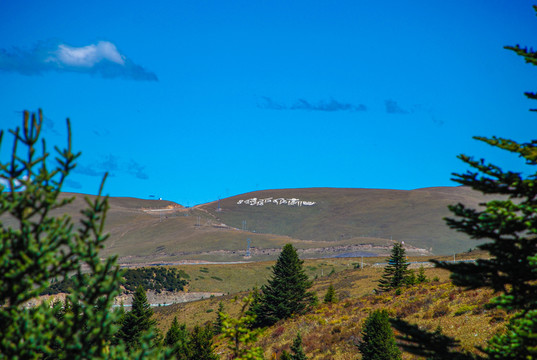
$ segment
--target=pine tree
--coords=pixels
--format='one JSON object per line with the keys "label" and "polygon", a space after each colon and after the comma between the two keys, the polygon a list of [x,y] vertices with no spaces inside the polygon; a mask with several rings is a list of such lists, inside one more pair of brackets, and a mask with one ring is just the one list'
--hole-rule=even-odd
{"label": "pine tree", "polygon": [[290,354],[290,359],[293,360],[307,360],[307,358],[303,350],[302,345],[302,338],[300,333],[298,333],[292,344],[291,348],[292,354]]}
{"label": "pine tree", "polygon": [[334,287],[332,284],[330,284],[325,295],[324,299],[324,303],[335,303],[337,302],[337,298]]}
{"label": "pine tree", "polygon": [[140,348],[144,335],[148,335],[155,325],[157,320],[152,319],[153,312],[147,300],[146,292],[142,286],[138,286],[133,296],[131,311],[125,313],[124,318],[119,333],[119,337],[126,345],[128,350],[131,350]]}
{"label": "pine tree", "polygon": [[189,334],[186,328],[186,324],[179,324],[176,316],[174,319],[170,327],[165,336],[164,343],[168,348],[172,349],[172,353],[176,360],[186,360],[188,353],[188,338]]}
{"label": "pine tree", "polygon": [[306,291],[312,286],[302,266],[303,262],[299,258],[295,248],[290,244],[286,244],[283,248],[278,258],[276,263],[272,268],[272,276],[267,285],[262,286],[261,293],[258,298],[254,300],[251,309],[256,316],[254,327],[258,327],[269,326],[282,319],[286,319],[295,314],[302,314],[309,309],[311,305],[315,302],[315,297],[313,293]]}
{"label": "pine tree", "polygon": [[384,271],[383,275],[379,281],[379,291],[386,291],[400,288],[407,284],[407,279],[409,275],[409,271],[408,268],[409,264],[406,259],[405,250],[401,243],[395,243],[392,248],[392,252]]}
{"label": "pine tree", "polygon": [[[104,178],[98,196],[92,199],[86,197],[87,207],[83,212],[81,222],[76,225],[68,215],[55,216],[52,212],[62,214],[62,208],[72,202],[75,198],[62,198],[61,189],[80,155],[72,151],[70,123],[67,119],[67,146],[63,150],[55,146],[56,158],[52,159],[41,133],[43,117],[40,109],[36,115],[23,111],[22,129],[10,130],[14,137],[13,151],[8,159],[0,162],[0,219],[10,218],[13,227],[0,222],[0,334],[0,353],[2,358],[23,359],[47,358],[68,359],[127,359],[124,347],[120,344],[114,345],[116,314],[112,309],[115,296],[119,294],[121,274],[114,258],[101,259],[99,253],[108,237],[103,232],[105,215],[108,207],[107,198],[101,196]],[[25,308],[25,303],[35,298],[56,280],[61,281],[72,278],[71,291],[65,300],[64,311],[46,302],[31,308]],[[158,358],[163,354],[156,352],[149,354],[146,350],[144,358]],[[0,131],[1,145],[4,131]]]}
{"label": "pine tree", "polygon": [[375,310],[366,319],[362,333],[362,339],[358,346],[364,360],[397,360],[402,358],[401,353],[396,344],[394,335],[390,325],[388,314],[386,310]]}

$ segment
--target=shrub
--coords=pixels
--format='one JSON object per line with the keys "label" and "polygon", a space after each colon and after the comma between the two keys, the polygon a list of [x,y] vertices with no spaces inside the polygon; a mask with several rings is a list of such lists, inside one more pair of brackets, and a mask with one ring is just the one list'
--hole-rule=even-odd
{"label": "shrub", "polygon": [[450,313],[450,309],[448,305],[444,302],[437,304],[433,309],[432,317],[435,318],[442,317],[447,315]]}

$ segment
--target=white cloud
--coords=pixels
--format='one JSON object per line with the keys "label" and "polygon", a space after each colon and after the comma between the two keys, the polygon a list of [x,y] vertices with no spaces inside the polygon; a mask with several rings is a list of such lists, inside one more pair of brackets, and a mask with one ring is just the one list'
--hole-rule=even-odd
{"label": "white cloud", "polygon": [[73,47],[63,44],[58,45],[58,50],[54,52],[55,56],[51,56],[47,61],[56,61],[68,66],[81,67],[92,67],[103,60],[107,60],[121,65],[125,65],[125,57],[119,53],[115,45],[112,43],[105,41],[101,41],[96,44],[80,47]]}
{"label": "white cloud", "polygon": [[106,78],[126,78],[141,81],[158,81],[157,76],[119,52],[115,44],[108,41],[98,41],[97,43],[79,47],[70,46],[62,42],[48,41],[39,43],[33,48],[27,51],[16,47],[10,51],[5,49],[0,49],[0,70],[20,73],[26,75],[38,75],[50,71],[85,73]]}

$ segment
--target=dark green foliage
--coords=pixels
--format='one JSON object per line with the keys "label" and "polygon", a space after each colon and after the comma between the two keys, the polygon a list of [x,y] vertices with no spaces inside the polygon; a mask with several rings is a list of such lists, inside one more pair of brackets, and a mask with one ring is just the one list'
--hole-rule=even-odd
{"label": "dark green foliage", "polygon": [[152,319],[153,311],[148,303],[145,291],[140,285],[134,294],[131,311],[125,313],[118,335],[119,339],[126,345],[128,350],[131,350],[140,348],[144,335],[148,335],[155,325],[157,320]]}
{"label": "dark green foliage", "polygon": [[[527,169],[526,174],[512,171],[505,171],[495,165],[460,154],[459,158],[474,169],[463,174],[455,174],[455,181],[483,193],[496,195],[496,199],[480,205],[481,209],[471,209],[460,203],[449,208],[457,218],[445,219],[450,227],[464,233],[477,240],[489,240],[476,247],[489,253],[490,259],[480,259],[473,263],[450,264],[445,262],[436,262],[437,266],[451,271],[453,282],[468,289],[489,288],[500,294],[489,305],[517,312],[510,319],[506,331],[493,337],[484,351],[493,359],[537,359],[537,185],[537,173]],[[537,166],[537,139],[527,143],[520,143],[507,139],[494,137],[490,138],[476,137],[474,138],[499,149],[508,151],[518,156],[529,166]],[[537,66],[537,53],[517,45],[505,47],[524,57],[527,62]],[[528,98],[537,100],[537,93],[525,93]]]}
{"label": "dark green foliage", "polygon": [[[114,344],[116,314],[112,309],[114,297],[119,294],[120,272],[114,258],[101,259],[99,255],[107,236],[103,234],[104,220],[108,206],[107,199],[99,196],[92,200],[86,199],[87,207],[82,213],[82,221],[77,225],[66,215],[55,217],[50,213],[72,202],[73,198],[60,200],[61,189],[81,153],[72,153],[70,125],[67,121],[68,136],[67,147],[63,149],[56,148],[56,159],[51,159],[44,140],[40,138],[43,117],[41,112],[31,115],[24,110],[22,128],[11,131],[15,138],[11,157],[5,162],[0,162],[0,176],[7,185],[0,185],[0,216],[10,217],[17,224],[13,228],[2,225],[0,233],[0,353],[2,358],[11,359],[55,358],[60,359],[127,359],[124,346]],[[56,280],[61,281],[69,275],[74,274],[71,293],[65,298],[65,304],[52,306],[46,302],[27,309],[23,304],[35,298]],[[161,355],[158,351],[151,354],[146,351],[143,358],[155,358]],[[133,354],[132,358],[138,358],[141,354]],[[145,342],[142,347],[147,350]],[[1,143],[3,132],[0,132]]]}
{"label": "dark green foliage", "polygon": [[507,331],[501,335],[496,335],[489,341],[489,345],[486,350],[487,353],[491,359],[537,359],[537,310],[531,310],[518,314],[510,320],[506,327]]}
{"label": "dark green foliage", "polygon": [[395,243],[392,249],[391,257],[388,259],[388,263],[384,269],[384,273],[379,281],[379,291],[386,291],[400,288],[407,284],[409,272],[408,267],[409,263],[406,259],[405,251],[401,243]]}
{"label": "dark green foliage", "polygon": [[417,284],[417,278],[415,273],[414,270],[410,269],[408,270],[408,274],[405,279],[405,285],[411,286]]}
{"label": "dark green foliage", "polygon": [[[151,290],[160,293],[163,291],[183,291],[188,282],[187,280],[182,280],[190,277],[182,270],[173,268],[159,267],[147,267],[149,268],[128,269],[123,272],[123,286],[128,293],[133,292],[140,286],[147,290]],[[73,278],[67,278],[62,281],[55,281],[39,295],[51,295],[61,293],[69,293],[73,287]]]}
{"label": "dark green foliage", "polygon": [[222,332],[222,325],[223,327],[222,320],[223,322],[222,316],[224,312],[224,305],[222,301],[220,301],[217,313],[217,317],[214,324],[214,329],[213,331],[216,336]]}
{"label": "dark green foliage", "polygon": [[300,334],[301,333],[298,333],[292,344],[291,348],[292,354],[291,352],[290,359],[293,360],[307,360],[307,358],[303,350],[302,345],[302,338]]}
{"label": "dark green foliage", "polygon": [[124,286],[126,290],[131,292],[135,290],[137,287],[142,286],[147,290],[152,290],[158,293],[162,291],[183,291],[184,287],[189,282],[181,278],[187,278],[188,276],[184,271],[172,268],[160,267],[147,267],[149,268],[130,269],[126,270],[123,276],[125,280]]}
{"label": "dark green foliage", "polygon": [[364,328],[362,332],[362,339],[358,345],[363,360],[396,360],[401,359],[401,353],[396,344],[393,332],[390,326],[389,317],[386,310],[376,310],[368,316],[365,322]]}
{"label": "dark green foliage", "polygon": [[52,295],[60,293],[69,293],[71,292],[73,288],[74,282],[71,278],[67,278],[61,281],[56,281],[54,282],[48,287],[39,294],[40,295]]}
{"label": "dark green foliage", "polygon": [[272,268],[272,276],[267,285],[262,286],[260,295],[254,299],[251,309],[256,318],[254,327],[270,326],[280,320],[289,318],[295,314],[304,314],[316,300],[314,294],[307,291],[311,286],[311,281],[309,281],[302,266],[304,262],[299,259],[295,248],[290,244],[286,244],[278,258],[276,263]]}
{"label": "dark green foliage", "polygon": [[189,338],[188,347],[188,355],[187,360],[217,360],[218,356],[214,353],[213,344],[213,339],[212,341],[213,333],[210,324],[207,324],[204,328],[196,325],[190,334]]}
{"label": "dark green foliage", "polygon": [[172,352],[175,360],[217,360],[218,356],[214,354],[213,345],[213,334],[211,326],[208,324],[204,327],[196,325],[191,332],[188,332],[185,324],[179,324],[176,317],[175,317],[164,339],[164,343]]}
{"label": "dark green foliage", "polygon": [[291,356],[287,351],[283,350],[281,355],[280,356],[279,360],[292,360]]}
{"label": "dark green foliage", "polygon": [[425,273],[424,267],[422,266],[420,266],[416,280],[417,283],[425,283],[429,281],[426,276]]}
{"label": "dark green foliage", "polygon": [[[455,284],[471,289],[487,287],[504,294],[495,302],[506,309],[530,309],[536,307],[537,291],[537,274],[528,261],[528,257],[537,253],[537,222],[536,218],[537,206],[537,188],[535,184],[537,173],[524,177],[519,173],[502,170],[497,166],[473,159],[461,154],[459,158],[476,170],[456,175],[455,181],[487,194],[497,194],[500,200],[492,200],[483,205],[482,210],[471,209],[461,204],[450,206],[450,210],[458,217],[446,220],[450,227],[465,233],[478,240],[488,239],[489,241],[476,247],[488,252],[491,259],[480,259],[475,263],[437,263],[437,266],[450,270]],[[495,138],[489,139],[479,137],[478,139],[500,149],[506,150],[519,155],[530,165],[537,165],[537,142],[519,144],[510,140]]]}
{"label": "dark green foliage", "polygon": [[186,360],[188,352],[188,340],[189,334],[186,328],[186,324],[179,324],[175,316],[174,319],[170,327],[165,336],[164,343],[168,348],[172,349],[172,353],[176,360]]}
{"label": "dark green foliage", "polygon": [[325,295],[324,299],[324,303],[336,303],[337,301],[337,297],[335,291],[335,290],[332,284],[330,284]]}

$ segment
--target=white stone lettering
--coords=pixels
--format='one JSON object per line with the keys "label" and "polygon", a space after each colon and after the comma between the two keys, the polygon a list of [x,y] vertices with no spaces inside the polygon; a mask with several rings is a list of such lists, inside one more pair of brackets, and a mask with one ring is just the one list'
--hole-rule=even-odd
{"label": "white stone lettering", "polygon": [[303,206],[312,206],[317,203],[313,201],[304,201],[297,198],[276,198],[268,197],[270,198],[257,199],[259,198],[242,199],[237,201],[237,205],[243,204],[253,206],[263,206],[270,203],[277,205],[298,206],[298,207]]}

